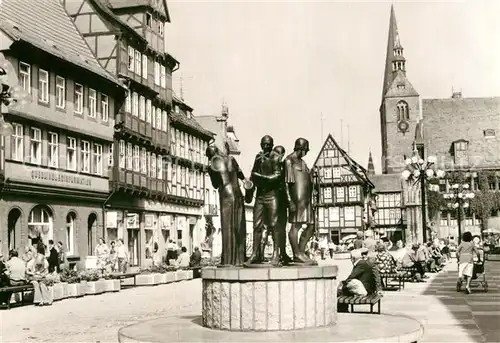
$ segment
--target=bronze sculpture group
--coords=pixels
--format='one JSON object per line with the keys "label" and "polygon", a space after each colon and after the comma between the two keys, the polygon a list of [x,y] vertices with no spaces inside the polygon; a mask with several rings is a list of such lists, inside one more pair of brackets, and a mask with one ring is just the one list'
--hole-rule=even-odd
{"label": "bronze sculpture group", "polygon": [[[219,190],[222,242],[221,266],[237,266],[258,267],[264,263],[263,237],[267,243],[267,236],[271,233],[273,242],[273,253],[270,263],[274,266],[293,264],[312,265],[317,263],[306,255],[306,245],[314,233],[314,216],[312,200],[314,186],[311,174],[303,158],[309,152],[309,142],[303,138],[295,140],[294,151],[285,158],[285,149],[281,146],[274,146],[273,137],[266,135],[261,140],[261,151],[256,155],[250,178],[246,179],[235,159],[222,153],[214,146],[209,146],[206,151],[209,162],[209,173],[213,187]],[[253,250],[251,256],[246,261],[246,227],[244,202],[251,203],[255,193],[255,201],[253,211]],[[293,259],[286,254],[286,228],[287,220],[291,225],[288,237],[293,253]],[[240,189],[239,180],[243,181],[245,197]],[[299,232],[302,228],[303,230],[299,239]],[[262,237],[265,230],[266,236]]]}

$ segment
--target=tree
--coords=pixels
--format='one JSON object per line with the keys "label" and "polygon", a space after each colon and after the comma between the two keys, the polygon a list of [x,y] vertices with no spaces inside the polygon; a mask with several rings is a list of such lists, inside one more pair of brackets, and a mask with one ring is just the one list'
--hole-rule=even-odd
{"label": "tree", "polygon": [[472,200],[470,205],[472,210],[475,214],[477,218],[481,220],[481,231],[488,230],[488,220],[490,217],[493,210],[498,210],[498,195],[494,192],[489,189],[489,181],[491,177],[495,177],[495,174],[491,175],[491,172],[483,171],[479,172],[478,171],[479,190],[475,191],[475,196]]}

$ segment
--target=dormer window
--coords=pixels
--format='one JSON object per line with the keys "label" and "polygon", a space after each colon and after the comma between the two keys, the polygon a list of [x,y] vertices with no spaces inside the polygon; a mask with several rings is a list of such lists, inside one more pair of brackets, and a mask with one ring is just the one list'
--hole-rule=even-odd
{"label": "dormer window", "polygon": [[404,83],[399,83],[401,84],[397,84],[397,89],[400,90],[404,90],[406,88]]}
{"label": "dormer window", "polygon": [[179,106],[175,105],[174,110],[175,113],[179,113]]}
{"label": "dormer window", "polygon": [[483,131],[483,134],[485,138],[494,138],[496,135],[496,133],[494,129],[487,129]]}
{"label": "dormer window", "polygon": [[146,26],[150,28],[152,27],[152,21],[153,23],[152,15],[150,13],[146,13]]}
{"label": "dormer window", "polygon": [[396,106],[397,116],[397,121],[409,120],[409,108],[408,104],[404,101],[399,101]]}
{"label": "dormer window", "polygon": [[464,140],[458,140],[453,143],[453,148],[455,164],[460,165],[467,165],[468,163],[468,142]]}

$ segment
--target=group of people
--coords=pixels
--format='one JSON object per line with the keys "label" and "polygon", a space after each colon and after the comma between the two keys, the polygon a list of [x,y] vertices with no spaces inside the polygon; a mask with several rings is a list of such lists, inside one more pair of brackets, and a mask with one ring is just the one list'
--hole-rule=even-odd
{"label": "group of people", "polygon": [[[47,284],[51,275],[59,273],[66,262],[62,241],[55,244],[53,240],[49,240],[47,247],[40,239],[35,246],[26,246],[23,256],[19,257],[19,251],[10,249],[7,261],[0,251],[0,287],[25,285],[31,283],[34,288],[34,304],[38,306],[47,306],[51,305],[53,300],[49,291]],[[3,305],[10,301],[12,293],[8,292],[0,293],[0,304]]]}
{"label": "group of people", "polygon": [[127,248],[124,243],[123,239],[119,239],[115,241],[111,241],[109,247],[103,238],[99,238],[98,244],[95,249],[95,255],[97,259],[96,264],[97,269],[111,273],[116,272],[126,273],[129,263],[129,253]]}

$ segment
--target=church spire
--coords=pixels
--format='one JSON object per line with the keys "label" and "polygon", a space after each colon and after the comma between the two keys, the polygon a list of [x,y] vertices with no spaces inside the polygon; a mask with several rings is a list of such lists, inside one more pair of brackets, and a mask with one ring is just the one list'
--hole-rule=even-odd
{"label": "church spire", "polygon": [[406,61],[403,52],[403,48],[401,44],[397,26],[397,23],[393,4],[391,6],[390,20],[389,26],[385,68],[384,77],[383,91],[382,98],[386,95],[387,91],[398,72],[405,74],[406,69],[405,65]]}
{"label": "church spire", "polygon": [[375,175],[375,170],[372,155],[370,150],[369,155],[367,170],[368,175]]}

